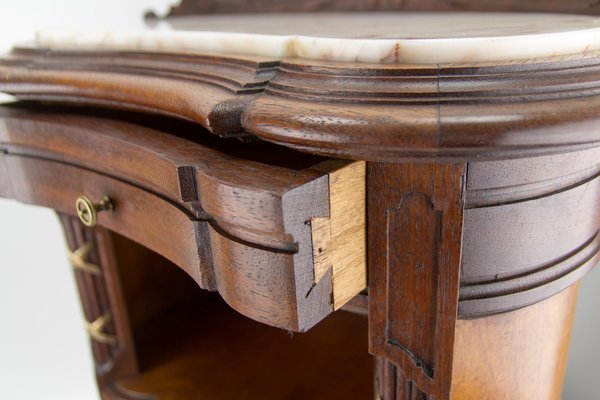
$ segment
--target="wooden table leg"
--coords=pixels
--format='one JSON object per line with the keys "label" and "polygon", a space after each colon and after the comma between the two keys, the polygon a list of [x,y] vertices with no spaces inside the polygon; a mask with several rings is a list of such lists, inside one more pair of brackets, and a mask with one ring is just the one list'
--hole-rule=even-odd
{"label": "wooden table leg", "polygon": [[[597,206],[600,197],[599,182],[586,180],[585,172],[594,161],[591,154],[578,153],[525,160],[507,160],[468,164],[368,164],[368,225],[370,352],[378,358],[375,381],[377,398],[388,400],[508,399],[541,400],[560,398],[577,291],[577,281],[598,262],[600,237]],[[568,171],[562,171],[569,160],[576,160]]]}
{"label": "wooden table leg", "polygon": [[[567,362],[568,349],[577,298],[579,283],[544,301],[525,308],[510,312],[472,320],[458,320],[456,328],[453,371],[452,380],[452,400],[503,400],[508,399],[531,400],[560,400]],[[425,399],[424,395],[409,382],[394,364],[381,357],[376,357],[375,370],[375,398],[379,400],[400,399]]]}
{"label": "wooden table leg", "polygon": [[[153,351],[160,351],[160,346],[148,348],[140,344],[140,335],[144,338],[153,337],[154,333],[144,335],[144,327],[156,323],[157,317],[173,313],[177,316],[177,309],[181,306],[185,309],[200,291],[194,280],[170,262],[145,247],[107,229],[98,226],[91,228],[83,226],[78,219],[70,216],[59,215],[71,254],[70,261],[74,268],[86,324],[90,333],[90,339],[95,363],[98,386],[103,400],[142,400],[160,398],[147,388],[133,389],[123,382],[137,379],[144,372]],[[177,390],[179,384],[186,390],[186,377],[174,377],[175,383],[158,381],[158,387],[166,388],[167,393]],[[183,399],[197,397],[194,393],[188,397],[176,397]],[[187,325],[193,328],[195,319]],[[109,314],[111,319],[101,319]],[[176,332],[178,328],[169,327]]]}
{"label": "wooden table leg", "polygon": [[448,399],[450,395],[455,326],[457,316],[461,245],[463,217],[462,196],[465,168],[462,164],[372,164],[368,164],[368,240],[369,274],[369,349],[371,354],[383,358],[376,362],[381,376],[376,382],[378,397],[385,400]]}
{"label": "wooden table leg", "polygon": [[510,312],[471,320],[459,320],[456,329],[452,386],[452,398],[458,400],[477,400],[481,399],[560,400],[567,360],[568,347],[574,316],[579,284],[577,283],[555,296],[534,305]]}
{"label": "wooden table leg", "polygon": [[80,295],[88,332],[89,332],[96,369],[96,375],[102,398],[106,400],[115,400],[140,399],[142,397],[130,395],[114,385],[115,379],[135,374],[138,369],[134,345],[117,266],[117,261],[110,232],[102,228],[87,228],[74,217],[60,215],[60,220],[63,226],[70,251],[70,261],[74,268],[76,280]]}

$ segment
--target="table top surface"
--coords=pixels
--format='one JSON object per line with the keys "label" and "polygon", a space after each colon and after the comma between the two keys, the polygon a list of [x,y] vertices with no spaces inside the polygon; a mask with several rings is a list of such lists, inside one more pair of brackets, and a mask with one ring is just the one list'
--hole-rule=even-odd
{"label": "table top surface", "polygon": [[230,15],[177,17],[162,21],[153,29],[133,31],[89,32],[77,31],[46,31],[37,33],[36,47],[56,49],[215,53],[220,54],[243,54],[279,58],[295,57],[315,60],[393,64],[412,63],[455,63],[496,61],[569,55],[600,49],[600,18],[560,14],[456,13],[321,13],[309,14]]}
{"label": "table top surface", "polygon": [[15,95],[19,100],[54,101],[162,114],[195,122],[221,137],[254,137],[317,154],[370,161],[461,160],[529,157],[597,146],[600,142],[600,85],[600,18],[547,14],[380,14],[325,14],[297,15],[253,15],[194,17],[160,20],[156,28],[125,32],[40,32],[36,48],[17,48],[0,63],[0,90]]}

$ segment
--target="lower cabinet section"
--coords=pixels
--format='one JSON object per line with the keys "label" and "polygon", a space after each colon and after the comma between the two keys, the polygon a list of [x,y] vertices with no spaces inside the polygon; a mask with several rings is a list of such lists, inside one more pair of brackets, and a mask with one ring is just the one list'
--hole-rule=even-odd
{"label": "lower cabinet section", "polygon": [[165,257],[189,274],[201,288],[219,292],[230,306],[247,316],[265,324],[292,331],[306,331],[366,288],[366,164],[307,155],[264,143],[223,142],[198,135],[197,127],[164,120],[147,122],[161,129],[152,129],[118,120],[107,119],[89,110],[83,115],[54,112],[34,112],[25,108],[0,109],[0,196],[50,208],[66,215],[78,215],[87,226],[98,225],[125,236]]}
{"label": "lower cabinet section", "polygon": [[334,313],[308,333],[290,333],[255,322],[241,316],[226,306],[218,296],[205,295],[152,319],[139,328],[136,335],[141,368],[139,376],[118,380],[117,384],[123,391],[131,393],[150,393],[161,399],[342,399],[372,399],[372,358],[367,351],[367,338],[366,317],[342,311]]}
{"label": "lower cabinet section", "polygon": [[[87,293],[80,293],[88,308],[101,307],[109,309],[114,318],[103,333],[111,334],[112,344],[98,342],[99,335],[89,335],[94,348],[107,347],[126,357],[112,365],[101,352],[97,352],[97,375],[103,399],[113,400],[136,399],[178,400],[183,399],[368,399],[373,397],[373,358],[368,352],[367,317],[341,310],[333,313],[307,333],[294,333],[255,322],[231,309],[218,294],[199,290],[193,280],[169,261],[124,237],[101,228],[93,228],[95,235],[104,239],[94,243],[101,245],[100,254],[114,254],[109,263],[100,266],[104,279],[101,286],[109,293],[108,299],[102,297],[101,304],[93,304],[96,298]],[[62,217],[71,248],[75,245],[73,238],[81,235],[74,226],[79,221],[69,217]],[[97,279],[99,275],[75,267],[80,281],[86,281],[86,272]],[[101,263],[107,257],[94,255],[91,260]],[[111,287],[113,282],[120,282],[120,287]],[[80,285],[80,290],[87,291],[89,287]],[[123,301],[110,304],[115,298]]]}

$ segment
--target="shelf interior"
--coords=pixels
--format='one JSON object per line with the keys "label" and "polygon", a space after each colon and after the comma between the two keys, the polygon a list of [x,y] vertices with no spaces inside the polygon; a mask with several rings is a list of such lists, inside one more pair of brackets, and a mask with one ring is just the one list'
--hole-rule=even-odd
{"label": "shelf interior", "polygon": [[[140,373],[135,376],[118,379],[116,383],[121,392],[127,392],[134,398],[138,395],[148,394],[160,400],[301,399],[367,399],[373,396],[373,360],[368,351],[368,322],[365,316],[343,311],[335,312],[306,333],[292,333],[253,321],[231,309],[218,294],[198,289],[185,274],[167,261],[139,247],[137,257],[131,243],[125,243],[130,262],[121,273],[133,328]],[[146,285],[139,285],[142,278]],[[161,298],[166,298],[160,307]]]}

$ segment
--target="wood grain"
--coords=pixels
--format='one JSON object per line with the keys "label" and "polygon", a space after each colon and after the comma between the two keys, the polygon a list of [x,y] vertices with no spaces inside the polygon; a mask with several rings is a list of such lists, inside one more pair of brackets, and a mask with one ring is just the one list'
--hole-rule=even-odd
{"label": "wood grain", "polygon": [[[338,311],[306,334],[294,334],[266,326],[243,317],[227,307],[217,294],[200,291],[191,279],[167,260],[119,235],[110,233],[102,228],[94,228],[93,232],[101,232],[109,241],[97,242],[100,253],[113,249],[117,268],[106,272],[109,293],[120,289],[113,282],[120,279],[123,290],[120,294],[126,301],[127,312],[137,348],[136,373],[106,375],[100,386],[102,398],[109,400],[127,400],[151,398],[173,399],[288,398],[333,398],[361,399],[369,397],[372,391],[371,376],[372,358],[367,351],[367,321],[366,317]],[[75,218],[64,217],[75,225],[81,226]]]}
{"label": "wood grain", "polygon": [[[59,100],[122,109],[147,111],[178,117],[199,123],[212,132],[223,137],[245,136],[240,124],[240,115],[245,103],[250,100],[273,74],[274,61],[253,57],[236,58],[195,56],[187,54],[158,56],[147,53],[124,54],[117,52],[102,52],[101,59],[88,52],[54,52],[42,54],[33,49],[22,48],[12,53],[10,57],[0,63],[0,77],[10,71],[10,83],[4,88],[9,91],[18,90],[22,99],[42,97],[46,100]],[[37,71],[33,80],[29,79],[33,70]],[[192,94],[195,98],[194,102],[187,101]],[[41,85],[51,90],[41,89]]]}
{"label": "wood grain", "polygon": [[165,114],[195,122],[219,136],[253,136],[300,150],[342,158],[391,162],[417,160],[457,161],[525,157],[571,151],[597,146],[600,141],[600,120],[596,112],[600,102],[600,91],[596,83],[600,78],[600,58],[598,52],[522,60],[505,60],[493,63],[422,65],[392,65],[314,61],[297,59],[257,60],[242,56],[225,57],[210,55],[86,52],[17,49],[0,62],[0,90],[13,94],[23,100],[64,102]]}
{"label": "wood grain", "polygon": [[[74,214],[74,200],[82,194],[97,200],[108,194],[115,206],[115,212],[100,214],[99,224],[147,246],[172,261],[191,275],[202,288],[219,291],[232,307],[250,317],[272,325],[295,331],[306,331],[334,310],[334,301],[338,308],[365,287],[364,242],[364,174],[354,174],[356,168],[340,178],[313,167],[322,159],[256,145],[212,143],[217,139],[189,141],[175,136],[187,134],[175,125],[164,132],[122,122],[118,118],[131,118],[130,114],[116,114],[114,120],[15,108],[1,110],[3,124],[0,130],[0,147],[3,151],[2,168],[11,171],[4,195],[26,202],[53,208],[67,214]],[[347,179],[359,202],[334,202],[334,222],[350,216],[356,235],[347,236],[357,243],[342,243],[342,231],[336,231],[334,252],[338,258],[341,249],[357,259],[337,258],[336,269],[339,282],[337,293],[332,282],[333,268],[315,281],[310,221],[315,218],[330,218],[330,181],[335,195],[339,198],[338,187],[344,187]],[[253,150],[260,150],[248,159],[239,157]],[[342,170],[349,162],[339,161],[334,165]],[[159,119],[158,127],[169,124]]]}
{"label": "wood grain", "polygon": [[196,282],[173,263],[144,246],[114,232],[110,232],[110,240],[118,266],[116,273],[121,284],[122,294],[125,301],[131,329],[135,331],[150,320],[194,299],[203,291],[199,290]]}
{"label": "wood grain", "polygon": [[398,367],[403,378],[402,386],[415,389],[398,390],[398,399],[413,399],[417,392],[435,399],[446,399],[450,396],[455,327],[457,316],[461,244],[463,221],[462,199],[464,186],[465,165],[453,164],[377,164],[369,163],[367,173],[368,190],[369,276],[369,288],[370,352],[389,361]]}
{"label": "wood grain", "polygon": [[318,282],[328,269],[332,269],[334,309],[338,309],[366,287],[366,162],[355,162],[351,164],[341,161],[332,160],[315,166],[316,170],[327,172],[329,180],[329,217],[312,219],[311,224],[314,262],[315,266],[315,282]]}
{"label": "wood grain", "polygon": [[[90,338],[96,373],[99,388],[104,397],[111,400],[115,399],[124,400],[131,399],[127,394],[122,392],[115,384],[116,379],[131,377],[139,372],[137,353],[134,343],[133,332],[129,316],[129,311],[125,303],[119,271],[120,267],[110,232],[105,229],[99,228],[90,229],[82,225],[78,219],[65,215],[60,215],[60,220],[64,230],[69,249],[73,251],[87,244],[91,245],[91,250],[86,257],[86,261],[93,263],[100,269],[101,275],[95,276],[86,271],[74,270],[85,318],[89,322],[107,313],[112,317],[102,332],[114,336],[115,342],[111,344],[98,342]],[[148,399],[144,397],[139,400]]]}
{"label": "wood grain", "polygon": [[597,205],[600,200],[600,181],[598,170],[598,148],[573,153],[514,160],[481,161],[469,163],[465,201],[459,317],[469,318],[507,311],[532,304],[552,296],[576,282],[597,264],[600,253],[600,215]]}
{"label": "wood grain", "polygon": [[458,321],[456,334],[454,372],[452,377],[453,399],[468,400],[490,399],[560,400],[567,361],[568,349],[578,291],[578,283],[553,297],[531,306],[519,310],[479,319]]}
{"label": "wood grain", "polygon": [[210,250],[198,244],[197,238],[208,234],[206,222],[195,221],[170,203],[134,187],[96,173],[49,161],[26,157],[7,155],[6,162],[10,169],[15,199],[25,203],[49,207],[63,214],[75,216],[75,200],[82,194],[98,200],[107,194],[115,206],[114,211],[99,214],[100,225],[145,245],[171,260],[190,275],[201,287],[208,288],[214,287]]}
{"label": "wood grain", "polygon": [[68,215],[75,215],[75,199],[82,194],[98,199],[105,195],[110,196],[115,211],[100,213],[99,224],[142,244],[171,260],[191,276],[202,288],[219,291],[232,307],[250,317],[267,324],[294,331],[306,331],[333,311],[331,271],[315,285],[314,278],[310,226],[304,223],[316,215],[328,215],[328,188],[325,176],[286,193],[282,200],[285,227],[299,244],[297,252],[274,251],[231,239],[204,221],[199,221],[175,205],[150,193],[107,176],[65,164],[32,157],[6,155],[1,158],[11,172],[12,197],[20,201],[48,207]]}
{"label": "wood grain", "polygon": [[138,331],[138,346],[146,351],[140,354],[142,371],[139,376],[120,380],[119,386],[135,393],[151,393],[162,400],[281,399],[300,400],[307,399],[369,399],[372,395],[371,371],[373,363],[367,351],[367,322],[365,317],[338,311],[309,332],[293,335],[241,318],[214,298],[202,297],[196,301],[150,321]]}
{"label": "wood grain", "polygon": [[399,368],[391,362],[381,357],[375,357],[375,399],[380,400],[411,399],[409,400],[427,400],[431,398],[428,394],[420,390],[414,382],[407,378]]}
{"label": "wood grain", "polygon": [[313,62],[305,60],[283,60],[277,74],[269,83],[262,94],[247,105],[242,114],[243,128],[259,137],[300,150],[344,158],[386,162],[474,160],[478,159],[519,158],[574,150],[595,146],[600,139],[600,125],[595,110],[600,102],[596,85],[600,73],[598,53],[592,53],[548,59],[510,60],[494,63],[463,65],[396,65],[388,66],[376,64]]}
{"label": "wood grain", "polygon": [[[101,225],[131,238],[173,260],[205,288],[216,289],[231,307],[255,320],[289,330],[322,332],[287,354],[290,366],[282,365],[280,351],[286,347],[269,329],[240,319],[225,310],[210,316],[212,305],[203,302],[149,319],[172,303],[151,304],[145,312],[139,298],[133,315],[141,349],[151,349],[140,358],[143,374],[105,390],[110,399],[125,387],[139,393],[157,393],[166,398],[253,398],[272,394],[274,398],[365,398],[364,371],[364,321],[344,320],[334,310],[364,288],[364,212],[359,209],[367,198],[369,288],[345,308],[369,314],[369,351],[376,356],[375,395],[391,400],[528,398],[557,399],[563,375],[576,288],[572,285],[597,262],[600,248],[598,146],[600,142],[600,53],[467,65],[389,65],[261,59],[257,57],[119,52],[78,52],[17,49],[0,61],[0,89],[27,101],[71,103],[89,107],[76,117],[70,108],[51,113],[12,109],[0,119],[0,195],[72,213],[72,198],[85,190],[95,197],[117,193],[115,214],[101,215]],[[291,2],[233,0],[222,2],[186,2],[179,12],[358,10],[534,10],[598,14],[600,7],[590,1],[559,2],[446,0],[342,2],[338,0]],[[329,161],[326,169],[321,159],[252,140],[257,138],[304,152],[360,160],[356,163]],[[147,115],[110,112],[100,117],[89,106],[133,110]],[[266,380],[257,380],[256,360],[269,366]],[[97,347],[98,360],[110,360],[110,350]],[[332,366],[329,360],[342,354],[343,369]],[[162,114],[189,122],[153,118],[150,114]],[[215,374],[218,361],[229,367]],[[364,191],[364,160],[368,161]],[[244,143],[221,138],[243,138]]]}
{"label": "wood grain", "polygon": [[[133,184],[150,192],[159,194],[187,209],[198,219],[205,220],[235,238],[278,250],[295,251],[295,239],[284,229],[282,202],[284,193],[320,177],[325,174],[308,168],[323,160],[263,145],[246,145],[234,142],[222,143],[210,138],[193,141],[178,137],[198,133],[198,127],[160,119],[145,122],[161,129],[152,129],[130,123],[136,116],[131,114],[89,115],[65,115],[69,110],[62,109],[38,111],[12,107],[0,109],[0,150],[14,154],[21,154],[51,159],[95,170]],[[110,154],[110,162],[106,162],[106,154]]]}

